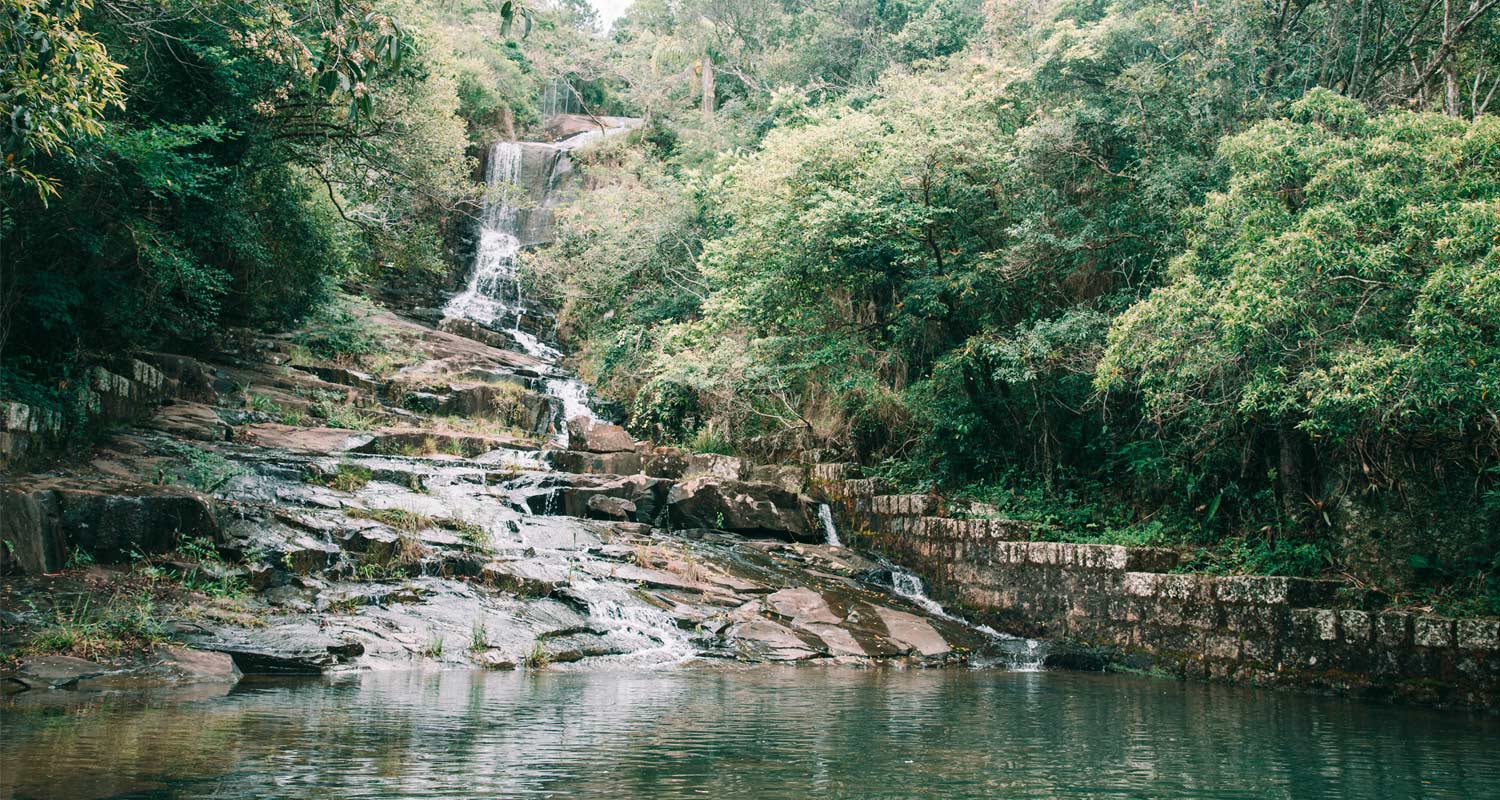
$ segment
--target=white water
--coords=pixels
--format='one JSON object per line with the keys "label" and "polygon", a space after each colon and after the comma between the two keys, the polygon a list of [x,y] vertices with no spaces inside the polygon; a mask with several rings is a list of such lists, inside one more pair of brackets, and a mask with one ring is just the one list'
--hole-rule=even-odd
{"label": "white water", "polygon": [[[586,388],[578,379],[565,373],[558,367],[563,353],[521,327],[527,310],[523,300],[517,267],[521,246],[518,236],[519,210],[515,196],[522,187],[524,149],[520,143],[502,141],[495,144],[491,151],[486,176],[489,191],[482,210],[479,241],[472,270],[466,288],[450,300],[444,308],[444,316],[452,318],[465,318],[493,328],[502,328],[521,351],[543,363],[558,376],[545,380],[545,391],[560,401],[563,413],[555,437],[556,443],[567,446],[565,421],[580,416],[599,419],[590,405]],[[548,190],[554,177],[548,176]]]}
{"label": "white water", "polygon": [[968,627],[997,640],[1018,644],[1020,647],[1006,647],[1007,652],[1011,655],[1010,668],[1017,671],[1039,671],[1043,669],[1043,661],[1046,655],[1045,648],[1038,640],[1022,639],[1002,633],[986,625],[974,623],[951,614],[937,601],[927,595],[923,582],[916,574],[886,561],[884,565],[891,571],[893,592],[918,606],[931,615]]}
{"label": "white water", "polygon": [[588,620],[594,628],[604,631],[619,644],[623,654],[585,659],[591,667],[604,663],[635,667],[663,667],[682,663],[696,657],[697,651],[673,617],[646,603],[623,585],[576,577],[571,582],[572,589],[588,603]]}
{"label": "white water", "polygon": [[452,298],[444,309],[444,316],[469,319],[490,326],[509,313],[522,314],[515,262],[521,249],[516,229],[518,210],[511,197],[495,192],[513,192],[520,182],[523,151],[519,143],[498,141],[491,149],[486,179],[490,195],[486,197],[481,213],[480,236],[473,267],[465,290]]}
{"label": "white water", "polygon": [[825,543],[831,546],[842,547],[842,544],[839,538],[830,507],[827,503],[819,504],[818,511],[819,518],[823,526],[825,534]]}

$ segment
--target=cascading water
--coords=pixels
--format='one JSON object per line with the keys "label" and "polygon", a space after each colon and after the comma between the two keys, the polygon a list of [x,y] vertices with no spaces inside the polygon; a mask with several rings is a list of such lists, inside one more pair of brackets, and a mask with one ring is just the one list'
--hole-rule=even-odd
{"label": "cascading water", "polygon": [[[546,392],[559,400],[562,407],[560,423],[579,416],[598,419],[589,404],[587,391],[582,382],[558,368],[562,353],[522,327],[527,311],[518,276],[517,261],[522,248],[520,236],[521,209],[516,198],[524,192],[526,145],[501,141],[492,147],[486,173],[488,193],[482,209],[479,241],[472,270],[466,288],[450,300],[444,309],[445,317],[467,319],[506,333],[521,351],[543,363],[554,375],[543,382]],[[550,166],[543,193],[550,191],[555,187],[558,153],[548,152]],[[565,425],[557,426],[559,443],[566,444]]]}
{"label": "cascading water", "polygon": [[836,547],[842,547],[833,518],[830,506],[825,503],[819,504],[818,511],[819,518],[823,526],[825,534],[825,544]]}
{"label": "cascading water", "polygon": [[1007,667],[1017,671],[1037,671],[1042,669],[1047,652],[1044,644],[1036,640],[1016,637],[1001,633],[986,625],[974,623],[951,614],[936,600],[927,595],[924,584],[919,576],[893,563],[882,560],[882,565],[890,571],[892,591],[911,602],[933,616],[948,620],[968,627],[1003,643]]}
{"label": "cascading water", "polygon": [[[517,327],[522,313],[516,269],[516,260],[521,248],[516,229],[518,209],[509,195],[519,187],[523,154],[521,146],[513,142],[497,142],[491,149],[485,179],[490,195],[485,199],[481,215],[479,242],[469,280],[463,292],[454,296],[444,308],[444,316],[469,319],[487,325],[494,325],[508,314],[515,314]],[[527,350],[526,342],[518,341]]]}

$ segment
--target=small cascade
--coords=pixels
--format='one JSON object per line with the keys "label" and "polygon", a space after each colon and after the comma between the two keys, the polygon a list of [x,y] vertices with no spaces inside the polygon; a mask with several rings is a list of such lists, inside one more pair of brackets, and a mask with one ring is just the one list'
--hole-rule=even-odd
{"label": "small cascade", "polygon": [[830,506],[826,502],[818,505],[818,515],[823,527],[825,534],[825,544],[836,547],[843,547],[837,532]]}
{"label": "small cascade", "polygon": [[[466,318],[485,325],[494,325],[508,314],[515,314],[517,330],[523,312],[516,269],[520,246],[516,228],[518,209],[511,197],[503,195],[486,197],[481,214],[479,242],[470,276],[464,291],[453,297],[444,308],[445,317]],[[520,182],[523,153],[521,146],[514,142],[497,142],[491,149],[486,174],[487,185],[492,195],[497,191],[513,193]]]}
{"label": "small cascade", "polygon": [[1015,671],[1038,671],[1043,669],[1047,651],[1044,643],[1033,639],[1025,639],[1004,634],[986,625],[973,623],[967,620],[948,613],[941,604],[926,593],[924,584],[920,577],[906,569],[882,559],[882,565],[890,571],[892,591],[921,608],[929,614],[968,627],[996,640],[1005,656],[1005,665]]}
{"label": "small cascade", "polygon": [[636,667],[663,667],[682,663],[699,655],[688,636],[670,615],[646,603],[621,584],[574,578],[570,589],[587,602],[589,622],[616,640],[624,654],[603,657],[607,662]]}

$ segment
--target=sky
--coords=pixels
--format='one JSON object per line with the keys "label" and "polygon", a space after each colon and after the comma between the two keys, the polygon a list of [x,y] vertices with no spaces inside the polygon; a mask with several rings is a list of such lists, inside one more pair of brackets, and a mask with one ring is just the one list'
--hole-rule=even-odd
{"label": "sky", "polygon": [[602,29],[608,31],[616,19],[620,17],[634,0],[589,0],[590,4],[597,12],[600,19]]}

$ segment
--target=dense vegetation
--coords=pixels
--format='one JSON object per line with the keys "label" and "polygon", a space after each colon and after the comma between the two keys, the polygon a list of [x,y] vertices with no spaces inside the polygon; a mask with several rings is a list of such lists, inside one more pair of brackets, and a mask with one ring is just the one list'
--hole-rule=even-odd
{"label": "dense vegetation", "polygon": [[717,72],[710,102],[703,101],[701,67],[673,84],[628,79],[624,90],[651,117],[637,141],[601,147],[591,155],[602,187],[569,213],[559,244],[532,259],[537,282],[555,293],[588,377],[627,407],[637,434],[772,457],[806,447],[835,447],[910,487],[959,490],[1014,514],[1057,524],[1059,536],[1191,545],[1197,568],[1346,575],[1391,591],[1427,595],[1447,608],[1500,611],[1500,270],[1500,119],[1488,113],[1499,73],[1494,5],[1437,8],[1434,4],[1069,2],[1040,6],[959,2],[767,4],[639,2],[613,36],[618,60],[661,64],[663,51],[696,53]]}
{"label": "dense vegetation", "polygon": [[551,72],[537,64],[584,35],[576,8],[530,13],[532,56],[499,31],[524,18],[511,3],[457,2],[436,6],[403,0],[288,0],[282,3],[223,0],[7,0],[0,7],[0,101],[5,159],[0,235],[4,242],[0,385],[5,394],[76,411],[79,376],[86,365],[130,349],[207,343],[229,325],[281,328],[305,316],[339,289],[444,280],[453,262],[448,253],[467,223],[480,187],[473,182],[473,156],[507,128],[540,121],[538,97]]}
{"label": "dense vegetation", "polygon": [[[82,366],[130,348],[210,342],[226,325],[287,326],[340,290],[399,294],[446,281],[476,201],[475,159],[496,136],[536,129],[560,85],[584,111],[642,116],[642,129],[582,153],[594,188],[563,215],[559,243],[529,256],[534,287],[559,305],[561,331],[584,374],[642,436],[769,458],[830,447],[909,487],[958,491],[1071,537],[1188,545],[1199,568],[1339,575],[1455,610],[1500,613],[1500,117],[1500,11],[1495,0],[1286,0],[1282,2],[879,0],[639,0],[606,38],[592,37],[582,2],[549,8],[473,0],[431,5],[400,0],[2,0],[0,110],[5,113],[3,394],[62,404]],[[503,35],[508,15],[533,29],[523,42]]]}

